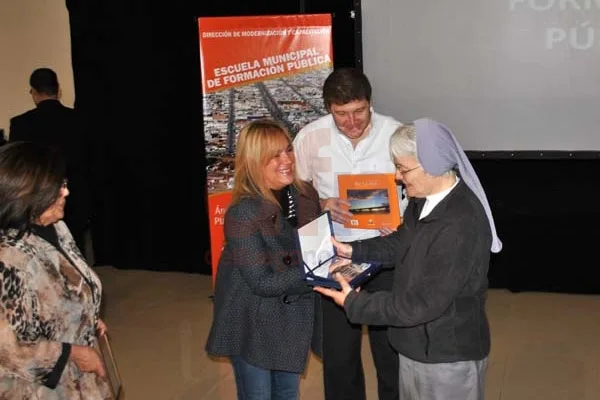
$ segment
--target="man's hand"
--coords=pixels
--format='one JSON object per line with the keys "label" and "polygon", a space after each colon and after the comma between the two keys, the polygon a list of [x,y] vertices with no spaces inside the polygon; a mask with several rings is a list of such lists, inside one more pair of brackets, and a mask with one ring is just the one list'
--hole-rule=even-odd
{"label": "man's hand", "polygon": [[333,299],[335,303],[342,307],[348,294],[353,290],[344,276],[340,273],[333,272],[332,276],[334,277],[337,282],[341,284],[341,290],[337,290],[320,287],[315,287],[313,290],[325,296],[329,297]]}
{"label": "man's hand", "polygon": [[350,202],[344,199],[338,198],[329,198],[320,200],[321,208],[324,212],[326,210],[330,211],[331,217],[333,221],[343,224],[349,222],[353,215],[353,214],[348,211],[351,204]]}
{"label": "man's hand", "polygon": [[95,373],[101,377],[105,377],[106,374],[103,363],[97,351],[93,348],[88,346],[72,345],[69,360],[74,362],[82,372],[90,372]]}

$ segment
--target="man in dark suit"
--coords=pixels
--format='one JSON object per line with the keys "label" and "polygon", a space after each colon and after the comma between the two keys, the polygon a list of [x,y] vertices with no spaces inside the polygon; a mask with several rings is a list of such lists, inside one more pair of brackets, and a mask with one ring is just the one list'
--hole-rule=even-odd
{"label": "man in dark suit", "polygon": [[59,148],[67,158],[67,176],[69,183],[70,195],[66,206],[64,219],[71,231],[79,248],[84,252],[84,235],[89,223],[91,209],[90,204],[90,193],[87,136],[77,112],[73,109],[65,106],[60,102],[60,89],[56,73],[47,67],[34,70],[30,77],[30,93],[35,104],[35,108],[11,119],[10,124],[9,141],[31,141],[45,144]]}

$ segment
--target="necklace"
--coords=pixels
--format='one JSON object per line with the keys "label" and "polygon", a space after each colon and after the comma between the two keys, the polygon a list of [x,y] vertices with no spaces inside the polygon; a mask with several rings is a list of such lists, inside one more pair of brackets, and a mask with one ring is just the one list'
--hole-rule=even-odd
{"label": "necklace", "polygon": [[292,225],[292,226],[296,227],[298,222],[297,219],[296,211],[296,207],[294,199],[292,195],[290,187],[289,186],[285,189],[285,193],[287,198],[287,210],[284,210],[286,218]]}

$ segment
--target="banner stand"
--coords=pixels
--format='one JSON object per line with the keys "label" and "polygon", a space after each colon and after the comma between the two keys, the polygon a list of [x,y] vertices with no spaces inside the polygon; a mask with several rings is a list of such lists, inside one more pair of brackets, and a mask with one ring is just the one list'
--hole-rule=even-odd
{"label": "banner stand", "polygon": [[226,210],[231,201],[231,190],[233,186],[235,145],[240,129],[250,121],[265,118],[275,119],[287,127],[293,138],[300,128],[327,113],[322,103],[322,84],[333,69],[331,15],[327,14],[234,17],[198,17],[204,130],[206,158],[211,258],[213,285],[216,278],[217,266],[224,243],[224,223]]}

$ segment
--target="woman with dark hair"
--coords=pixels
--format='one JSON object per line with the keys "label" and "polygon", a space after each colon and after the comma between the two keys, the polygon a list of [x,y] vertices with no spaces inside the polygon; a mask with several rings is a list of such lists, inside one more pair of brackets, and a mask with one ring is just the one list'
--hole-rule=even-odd
{"label": "woman with dark hair", "polygon": [[298,397],[300,374],[304,371],[313,337],[315,297],[305,280],[296,243],[295,229],[317,217],[320,211],[318,196],[312,186],[299,180],[295,172],[295,158],[291,139],[284,127],[272,120],[252,121],[242,128],[237,144],[232,202],[226,213],[224,226],[225,244],[217,270],[213,321],[206,347],[208,355],[229,357],[233,366],[239,400],[292,400]]}
{"label": "woman with dark hair", "polygon": [[99,278],[87,264],[74,242],[68,228],[62,221],[66,199],[69,193],[65,176],[65,161],[56,150],[31,142],[14,142],[0,147],[0,399],[72,400],[77,399],[93,400],[111,398],[101,357],[92,346],[96,334],[105,335],[106,327],[99,317],[102,290]]}

